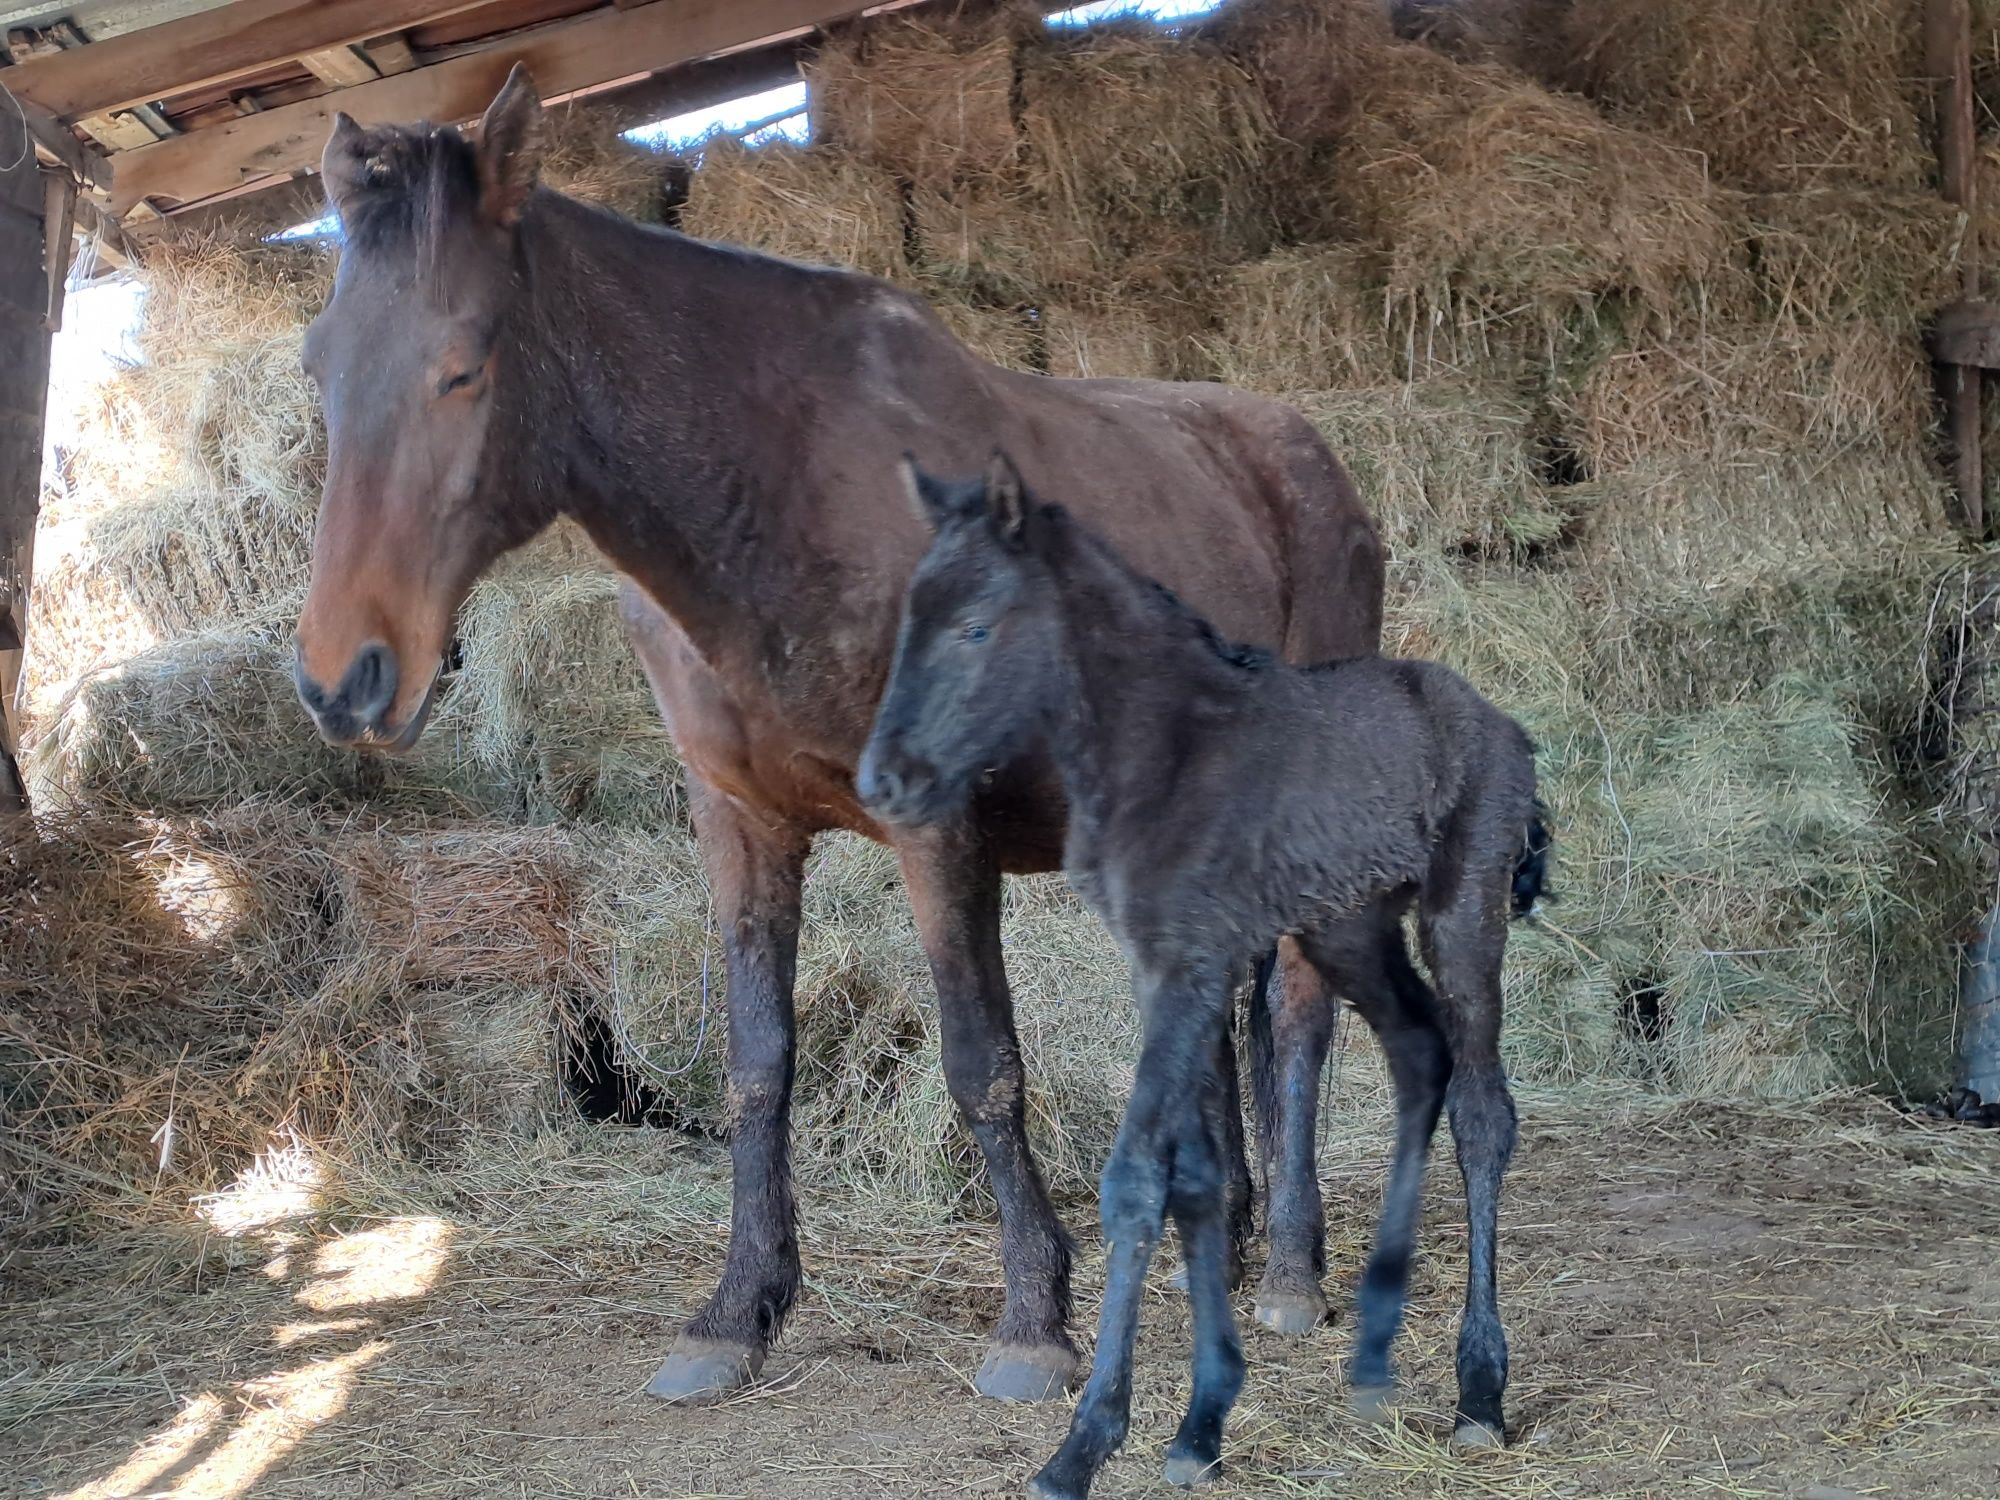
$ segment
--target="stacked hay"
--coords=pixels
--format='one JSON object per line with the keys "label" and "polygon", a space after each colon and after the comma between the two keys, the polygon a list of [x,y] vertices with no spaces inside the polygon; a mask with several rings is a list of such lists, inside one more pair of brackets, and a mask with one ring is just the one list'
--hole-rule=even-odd
{"label": "stacked hay", "polygon": [[[997,363],[1062,375],[1213,375],[1295,403],[1345,456],[1393,548],[1389,646],[1457,664],[1534,732],[1558,831],[1557,902],[1512,945],[1509,1063],[1529,1079],[1627,1078],[1686,1093],[1804,1094],[1851,1079],[1925,1088],[1942,1074],[1954,976],[1944,935],[1977,905],[1978,868],[1940,808],[1924,667],[1950,549],[1918,332],[1955,285],[1968,227],[1929,195],[1908,46],[1915,3],[1774,0],[1725,16],[1708,0],[1574,6],[1470,0],[1437,12],[1427,41],[1396,37],[1373,0],[1236,0],[1197,36],[1122,25],[1057,36],[1015,14],[890,16],[844,33],[814,65],[816,145],[705,145],[681,220],[690,231],[882,274],[931,298],[947,324]],[[347,1151],[447,1152],[468,1128],[533,1134],[564,1118],[561,1062],[599,1049],[653,1121],[725,1129],[721,953],[672,753],[614,620],[615,581],[561,531],[504,564],[472,596],[430,734],[408,761],[363,761],[319,747],[290,698],[287,634],[303,583],[321,446],[295,350],[326,266],[289,253],[166,246],[155,261],[145,363],[106,393],[102,441],[66,458],[42,538],[32,689],[42,790],[75,813],[13,859],[1,984],[36,998],[0,1041],[16,1201],[147,1204],[226,1178],[282,1124]],[[951,1204],[976,1186],[976,1156],[943,1086],[928,976],[890,856],[844,837],[814,854],[799,967],[798,1147],[808,1170]],[[1053,881],[1009,886],[1006,934],[1038,1149],[1060,1188],[1086,1189],[1112,1133],[1132,1051],[1122,965],[1095,922]],[[601,150],[566,167],[621,203],[649,205],[659,178]]]}

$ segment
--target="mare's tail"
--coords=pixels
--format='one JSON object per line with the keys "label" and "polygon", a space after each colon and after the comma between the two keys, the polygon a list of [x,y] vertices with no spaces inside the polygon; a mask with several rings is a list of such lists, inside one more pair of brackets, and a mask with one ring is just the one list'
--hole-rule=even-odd
{"label": "mare's tail", "polygon": [[1532,917],[1538,901],[1556,899],[1547,886],[1549,856],[1552,842],[1548,827],[1548,811],[1538,795],[1533,802],[1522,849],[1516,864],[1512,884],[1512,913],[1515,918]]}

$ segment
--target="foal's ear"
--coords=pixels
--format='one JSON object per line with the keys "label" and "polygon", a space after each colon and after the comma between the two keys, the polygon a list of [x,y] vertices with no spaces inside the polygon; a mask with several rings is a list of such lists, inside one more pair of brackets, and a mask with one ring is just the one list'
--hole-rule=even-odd
{"label": "foal's ear", "polygon": [[898,474],[906,495],[919,516],[934,530],[941,526],[951,515],[951,493],[947,487],[922,470],[911,453],[906,451],[898,460]]}
{"label": "foal's ear", "polygon": [[517,223],[530,193],[537,183],[544,146],[544,113],[538,92],[526,68],[518,62],[480,121],[478,155],[482,210],[492,222],[506,227]]}
{"label": "foal's ear", "polygon": [[985,477],[985,500],[987,511],[1001,540],[1018,544],[1023,538],[1027,520],[1028,501],[1024,482],[1016,466],[1005,452],[996,448],[990,458]]}
{"label": "foal's ear", "polygon": [[334,116],[332,131],[322,156],[321,173],[329,204],[344,220],[356,194],[373,183],[381,174],[381,165],[373,156],[373,147],[367,133],[343,110]]}

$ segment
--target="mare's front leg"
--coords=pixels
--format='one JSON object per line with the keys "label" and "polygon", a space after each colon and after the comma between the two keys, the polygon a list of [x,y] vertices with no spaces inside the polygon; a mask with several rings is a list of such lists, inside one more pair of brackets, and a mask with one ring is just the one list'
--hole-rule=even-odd
{"label": "mare's front leg", "polygon": [[[1083,1500],[1102,1465],[1121,1447],[1129,1430],[1133,1358],[1144,1278],[1160,1238],[1174,1177],[1176,1146],[1188,1135],[1207,1138],[1200,1097],[1209,1077],[1229,998],[1228,975],[1175,963],[1140,963],[1137,979],[1146,1034],[1130,1099],[1101,1180],[1100,1213],[1107,1249],[1107,1280],[1091,1374],[1062,1447],[1032,1481],[1037,1500]],[[1189,1247],[1190,1285],[1197,1311],[1213,1306],[1218,1289],[1227,1311],[1221,1278],[1225,1263],[1212,1253],[1223,1228],[1220,1161],[1210,1164],[1205,1191],[1192,1173],[1189,1202],[1199,1194],[1211,1204]],[[1218,1367],[1204,1386],[1198,1375],[1196,1399],[1219,1395]],[[1193,1444],[1183,1453],[1177,1442],[1175,1459],[1194,1457]],[[1177,1460],[1171,1476],[1191,1479]]]}
{"label": "mare's front leg", "polygon": [[794,1075],[794,983],[803,866],[810,839],[791,828],[762,826],[747,811],[688,777],[695,827],[722,932],[727,976],[728,1094],[733,1180],[731,1232],[725,1271],[707,1306],[688,1324],[647,1388],[649,1394],[674,1402],[697,1403],[720,1398],[756,1376],[796,1297],[800,1274],[789,1152],[789,1107]]}
{"label": "mare's front leg", "polygon": [[910,898],[938,991],[942,1058],[947,1086],[983,1153],[1000,1212],[1005,1306],[975,1385],[980,1394],[999,1400],[1036,1401],[1058,1398],[1072,1386],[1080,1362],[1069,1336],[1071,1247],[1033,1160],[1025,1129],[1025,1078],[1000,949],[1001,874],[983,839],[969,827],[935,827],[901,834],[897,845]]}

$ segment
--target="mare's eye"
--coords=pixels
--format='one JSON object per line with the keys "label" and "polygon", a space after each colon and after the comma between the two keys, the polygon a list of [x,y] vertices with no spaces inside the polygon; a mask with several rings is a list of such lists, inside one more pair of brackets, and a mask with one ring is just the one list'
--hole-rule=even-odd
{"label": "mare's eye", "polygon": [[962,633],[962,637],[965,642],[973,644],[981,643],[989,639],[990,629],[985,624],[973,623],[965,626]]}
{"label": "mare's eye", "polygon": [[443,396],[466,387],[477,379],[480,372],[476,368],[448,376],[441,380],[437,387],[437,395]]}

